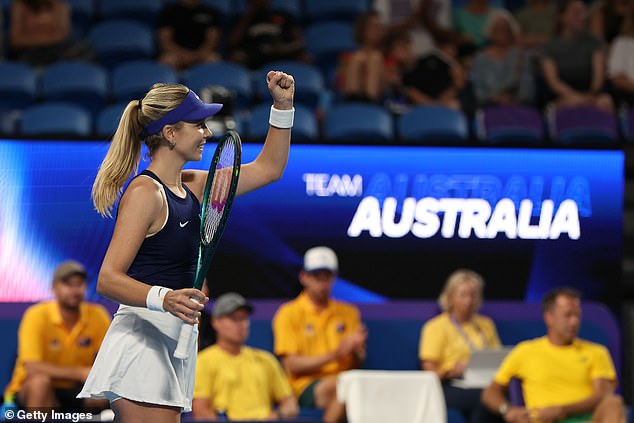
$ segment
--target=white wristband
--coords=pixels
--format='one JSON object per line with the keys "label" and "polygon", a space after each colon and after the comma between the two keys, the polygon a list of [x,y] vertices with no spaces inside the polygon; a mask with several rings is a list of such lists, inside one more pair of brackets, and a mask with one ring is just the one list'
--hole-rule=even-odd
{"label": "white wristband", "polygon": [[294,119],[294,114],[295,110],[294,107],[289,110],[281,110],[277,109],[273,106],[271,106],[270,117],[269,122],[271,126],[282,129],[287,129],[292,128]]}
{"label": "white wristband", "polygon": [[154,311],[158,311],[165,312],[163,307],[164,299],[167,293],[173,289],[160,286],[152,286],[147,295],[146,300],[146,304],[148,309]]}

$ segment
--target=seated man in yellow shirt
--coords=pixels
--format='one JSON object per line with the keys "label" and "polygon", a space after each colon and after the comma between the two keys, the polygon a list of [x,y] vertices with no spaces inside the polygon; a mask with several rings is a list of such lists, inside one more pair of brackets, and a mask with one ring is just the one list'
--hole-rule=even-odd
{"label": "seated man in yellow shirt", "polygon": [[23,316],[18,333],[18,353],[12,379],[5,391],[5,401],[9,403],[13,399],[18,406],[30,409],[52,408],[70,412],[108,408],[108,401],[82,400],[75,398],[83,386],[110,323],[110,315],[103,306],[84,302],[87,286],[86,282],[87,274],[83,266],[76,261],[66,261],[58,266],[54,272],[52,290],[56,300],[39,303],[28,308]]}
{"label": "seated man in yellow shirt", "polygon": [[306,408],[324,408],[323,421],[328,422],[342,421],[345,416],[345,409],[343,404],[336,399],[336,378],[340,372],[359,367],[365,358],[366,332],[361,322],[359,310],[354,306],[331,298],[331,292],[338,270],[338,261],[334,251],[327,247],[313,247],[304,254],[304,265],[299,277],[304,290],[297,298],[281,306],[274,317],[273,325],[275,352],[281,359],[290,379],[291,384],[299,399],[299,406]]}
{"label": "seated man in yellow shirt", "polygon": [[[577,338],[581,320],[580,294],[576,290],[568,288],[558,288],[545,295],[542,302],[544,319],[547,329],[546,336],[522,342],[515,347],[504,360],[491,384],[483,392],[482,401],[492,411],[496,412],[507,422],[564,422],[625,423],[626,419],[622,398],[614,394],[617,382],[614,366],[606,347]],[[526,407],[513,406],[505,398],[510,379],[514,377],[521,379]]]}
{"label": "seated man in yellow shirt", "polygon": [[275,420],[295,417],[299,411],[296,399],[281,366],[275,357],[268,352],[243,345],[249,335],[250,315],[254,308],[238,293],[226,293],[218,298],[214,306],[212,316],[212,325],[216,333],[216,343],[206,348],[199,353],[197,361],[195,385],[192,407],[193,416],[197,419],[214,420],[226,416],[231,420]]}

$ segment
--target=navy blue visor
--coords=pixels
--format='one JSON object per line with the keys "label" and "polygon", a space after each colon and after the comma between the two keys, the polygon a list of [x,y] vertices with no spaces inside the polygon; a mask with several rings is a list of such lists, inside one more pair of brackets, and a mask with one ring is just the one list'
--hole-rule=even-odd
{"label": "navy blue visor", "polygon": [[191,89],[184,99],[177,107],[158,119],[146,125],[140,135],[144,138],[157,133],[166,125],[174,124],[180,121],[186,121],[190,122],[197,121],[201,121],[215,114],[221,109],[223,105],[218,103],[204,103]]}

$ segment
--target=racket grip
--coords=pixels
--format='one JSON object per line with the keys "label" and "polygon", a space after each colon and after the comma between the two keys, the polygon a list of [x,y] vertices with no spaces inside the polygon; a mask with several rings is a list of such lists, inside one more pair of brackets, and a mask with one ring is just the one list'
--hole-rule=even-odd
{"label": "racket grip", "polygon": [[184,323],[182,324],[177,345],[173,355],[175,358],[183,360],[188,357],[188,353],[190,345],[192,332],[193,332],[193,324]]}

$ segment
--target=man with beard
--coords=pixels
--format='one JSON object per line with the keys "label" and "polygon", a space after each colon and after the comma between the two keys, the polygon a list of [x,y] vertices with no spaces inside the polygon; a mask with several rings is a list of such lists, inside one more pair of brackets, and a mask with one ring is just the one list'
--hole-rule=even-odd
{"label": "man with beard", "polygon": [[[522,342],[515,347],[504,360],[491,384],[483,391],[482,398],[484,404],[492,411],[497,412],[504,421],[518,423],[540,422],[579,423],[584,422],[607,423],[626,423],[622,398],[614,393],[617,383],[616,372],[608,350],[604,346],[577,338],[581,322],[581,307],[580,294],[572,288],[555,288],[544,296],[542,302],[544,319],[547,329],[546,336]],[[525,406],[510,405],[505,396],[511,377],[521,379]]]}
{"label": "man with beard", "polygon": [[297,298],[281,306],[273,320],[274,344],[275,354],[279,356],[285,368],[301,408],[319,408],[324,410],[323,421],[328,422],[343,421],[345,414],[344,404],[337,400],[336,391],[337,375],[343,371],[358,368],[365,358],[367,333],[361,322],[359,310],[354,306],[331,298],[331,293],[338,271],[338,261],[335,252],[327,247],[313,247],[304,254],[304,265],[299,277],[304,290]]}
{"label": "man with beard", "polygon": [[73,261],[67,261],[60,264],[54,272],[52,289],[55,299],[33,305],[26,310],[20,325],[18,335],[18,355],[12,379],[5,392],[5,401],[10,402],[12,398],[18,406],[29,410],[45,408],[71,412],[86,410],[94,412],[108,407],[107,401],[75,399],[85,381],[101,343],[110,324],[110,316],[103,306],[84,302],[87,285],[86,281],[87,275],[85,268],[80,263]]}

